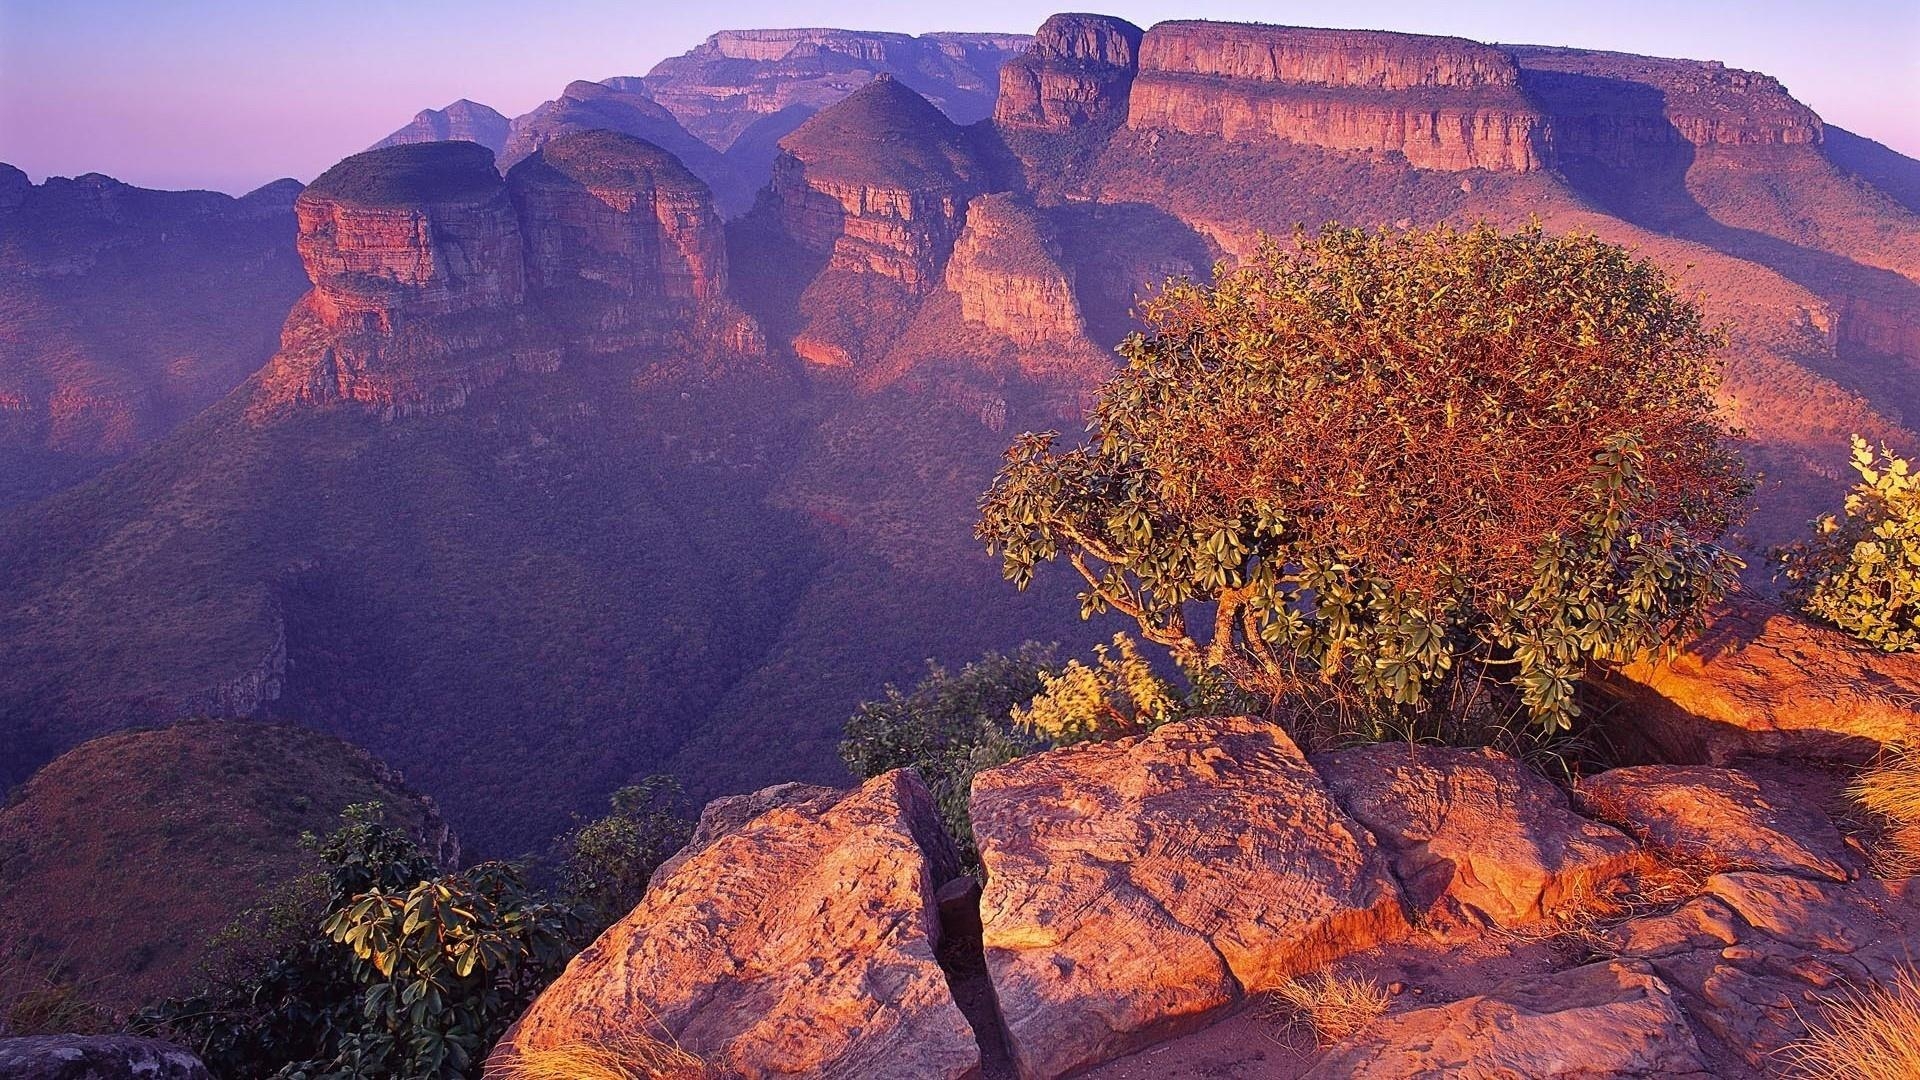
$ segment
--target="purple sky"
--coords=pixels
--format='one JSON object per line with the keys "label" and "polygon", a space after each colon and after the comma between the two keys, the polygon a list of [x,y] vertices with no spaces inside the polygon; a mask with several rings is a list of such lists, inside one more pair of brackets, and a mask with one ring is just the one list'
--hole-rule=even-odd
{"label": "purple sky", "polygon": [[[366,147],[421,110],[467,96],[514,116],[555,95],[571,79],[640,73],[719,29],[815,25],[922,32],[933,29],[1032,31],[1056,6],[1015,0],[975,0],[947,5],[810,0],[718,0],[700,5],[625,0],[436,0],[293,2],[222,0],[0,0],[0,157],[40,177],[101,171],[141,185],[243,191],[283,175],[308,180],[338,158]],[[1920,158],[1920,4],[1912,0],[1837,0],[1821,3],[1618,0],[1563,4],[1533,0],[1298,0],[1284,5],[1236,0],[1128,1],[1090,5],[1146,25],[1166,18],[1209,18],[1454,34],[1481,40],[1581,46],[1721,61],[1774,74],[1826,120]]]}

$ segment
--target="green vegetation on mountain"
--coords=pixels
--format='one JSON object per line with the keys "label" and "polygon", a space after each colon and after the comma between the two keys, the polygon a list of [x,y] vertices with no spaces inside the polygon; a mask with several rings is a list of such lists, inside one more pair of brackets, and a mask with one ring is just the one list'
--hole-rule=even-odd
{"label": "green vegetation on mountain", "polygon": [[1122,345],[1128,367],[1100,392],[1086,445],[1058,451],[1054,433],[1022,436],[983,502],[979,534],[1022,587],[1042,562],[1064,559],[1083,577],[1082,615],[1118,610],[1189,670],[1215,672],[1302,722],[1364,710],[1451,716],[1522,709],[1547,731],[1569,726],[1577,710],[1574,688],[1589,660],[1625,660],[1677,640],[1732,584],[1741,563],[1716,545],[1749,489],[1714,403],[1717,338],[1658,268],[1594,238],[1478,228],[1373,233],[1331,226],[1288,251],[1270,242],[1209,286],[1175,282],[1143,308],[1149,330]]}

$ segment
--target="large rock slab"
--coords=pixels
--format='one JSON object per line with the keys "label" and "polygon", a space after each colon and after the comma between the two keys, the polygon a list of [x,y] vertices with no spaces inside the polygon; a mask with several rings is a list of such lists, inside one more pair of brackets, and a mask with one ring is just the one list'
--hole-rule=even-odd
{"label": "large rock slab", "polygon": [[1302,1080],[1406,1080],[1447,1076],[1461,1080],[1544,1080],[1548,1078],[1713,1077],[1672,991],[1643,963],[1609,962],[1514,982],[1490,993],[1382,1018],[1367,1033],[1331,1050]]}
{"label": "large rock slab", "polygon": [[1313,761],[1342,808],[1375,836],[1389,852],[1410,906],[1438,922],[1465,917],[1505,927],[1535,920],[1630,868],[1638,847],[1622,832],[1574,814],[1560,788],[1498,751],[1401,744],[1377,744],[1315,756]]}
{"label": "large rock slab", "polygon": [[1016,1066],[1023,1077],[1053,1077],[1111,1058],[1193,1026],[1246,993],[1268,990],[1293,975],[1406,932],[1405,914],[1386,860],[1373,838],[1342,814],[1297,746],[1277,727],[1247,717],[1188,720],[1136,738],[1072,747],[1023,759],[979,775],[973,786],[973,825],[988,879],[982,902],[983,947]]}
{"label": "large rock slab", "polygon": [[1684,858],[1707,861],[1713,869],[1761,870],[1814,876],[1840,881],[1853,876],[1852,859],[1832,822],[1817,809],[1768,792],[1756,778],[1737,770],[1707,766],[1651,766],[1612,769],[1581,780],[1576,788],[1580,803],[1591,813],[1637,832],[1650,844]]}
{"label": "large rock slab", "polygon": [[0,1077],[15,1080],[211,1080],[210,1073],[195,1055],[177,1046],[159,1040],[120,1035],[108,1036],[57,1035],[10,1038],[0,1038]]}
{"label": "large rock slab", "polygon": [[749,822],[726,829],[654,882],[640,905],[584,951],[538,999],[496,1053],[490,1075],[523,1051],[631,1034],[670,1038],[725,1076],[831,1078],[959,1078],[978,1072],[979,1047],[934,958],[940,935],[935,890],[958,873],[958,856],[940,824],[935,804],[917,774],[903,770],[882,775],[832,802],[803,787],[768,797],[777,804]]}
{"label": "large rock slab", "polygon": [[1599,677],[1598,686],[1624,699],[1616,714],[1623,739],[1651,760],[1724,765],[1744,755],[1865,761],[1883,746],[1920,737],[1920,654],[1890,654],[1868,647],[1836,629],[1816,624],[1757,600],[1731,600],[1702,635],[1671,660],[1638,662]]}

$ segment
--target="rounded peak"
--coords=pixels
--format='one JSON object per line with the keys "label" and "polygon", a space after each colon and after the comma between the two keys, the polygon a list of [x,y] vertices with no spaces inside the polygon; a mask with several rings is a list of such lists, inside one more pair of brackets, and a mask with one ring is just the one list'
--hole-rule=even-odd
{"label": "rounded peak", "polygon": [[960,129],[933,104],[891,75],[883,73],[844,99],[816,114],[780,141],[781,147],[804,158],[809,151],[846,152],[849,143],[870,143],[879,139],[913,142],[957,141]]}
{"label": "rounded peak", "polygon": [[537,151],[512,167],[507,176],[510,185],[567,179],[591,187],[630,189],[661,186],[705,189],[706,185],[687,169],[675,155],[652,142],[627,134],[601,128],[559,135],[542,144]]}
{"label": "rounded peak", "polygon": [[348,157],[323,173],[300,196],[304,199],[323,199],[364,206],[401,206],[440,202],[479,201],[499,191],[502,185],[491,150],[476,143],[464,141],[443,141],[402,144],[382,147]]}
{"label": "rounded peak", "polygon": [[242,201],[264,203],[289,207],[306,186],[295,179],[285,177],[266,183],[240,197]]}

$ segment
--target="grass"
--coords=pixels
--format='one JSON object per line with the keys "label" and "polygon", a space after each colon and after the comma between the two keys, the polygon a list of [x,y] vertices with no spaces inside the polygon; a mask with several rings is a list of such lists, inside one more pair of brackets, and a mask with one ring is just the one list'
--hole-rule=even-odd
{"label": "grass", "polygon": [[1828,1005],[1826,1016],[1810,1025],[1810,1035],[1787,1050],[1798,1074],[1813,1080],[1912,1080],[1920,1075],[1920,970],[1910,966],[1898,970],[1890,980],[1862,989],[1852,988]]}
{"label": "grass", "polygon": [[712,1075],[699,1058],[670,1041],[662,1041],[640,1033],[622,1033],[592,1043],[574,1042],[548,1048],[520,1051],[502,1072],[503,1080],[702,1080]]}
{"label": "grass", "polygon": [[1920,872],[1920,747],[1903,747],[1889,750],[1882,758],[1861,772],[1849,786],[1848,795],[1857,804],[1881,821],[1885,827],[1880,844],[1874,854],[1874,870],[1885,878],[1909,877]]}
{"label": "grass", "polygon": [[1388,991],[1372,979],[1327,971],[1292,979],[1273,990],[1262,1016],[1309,1030],[1320,1045],[1336,1043],[1362,1033],[1387,1010],[1391,999]]}

